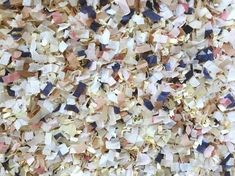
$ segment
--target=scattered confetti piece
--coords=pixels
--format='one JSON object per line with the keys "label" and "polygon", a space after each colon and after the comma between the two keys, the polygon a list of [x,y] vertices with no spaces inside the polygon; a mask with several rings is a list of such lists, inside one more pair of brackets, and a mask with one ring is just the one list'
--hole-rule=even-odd
{"label": "scattered confetti piece", "polygon": [[122,17],[121,24],[126,25],[132,17],[134,15],[134,11],[135,10],[131,9],[131,12],[128,14]]}
{"label": "scattered confetti piece", "polygon": [[9,62],[11,57],[11,54],[7,52],[4,52],[2,56],[1,55],[0,64],[4,65],[8,65]]}
{"label": "scattered confetti piece", "polygon": [[161,163],[161,161],[164,157],[164,155],[160,153],[159,152],[156,158],[155,157],[155,162],[160,163]]}
{"label": "scattered confetti piece", "polygon": [[92,6],[82,6],[80,10],[81,10],[82,13],[87,14],[88,14],[88,17],[95,19],[96,17],[96,13],[93,8]]}
{"label": "scattered confetti piece", "polygon": [[156,64],[157,62],[157,57],[154,55],[149,55],[151,56],[147,56],[145,59],[150,67],[151,66],[152,66]]}
{"label": "scattered confetti piece", "polygon": [[210,144],[204,141],[202,141],[202,143],[197,146],[197,151],[201,153],[203,153],[209,145]]}
{"label": "scattered confetti piece", "polygon": [[147,109],[152,110],[154,109],[152,108],[154,108],[152,103],[150,103],[152,102],[146,99],[142,100],[144,101],[144,105]]}
{"label": "scattered confetti piece", "polygon": [[182,28],[186,34],[190,34],[193,30],[193,28],[189,25],[184,25]]}
{"label": "scattered confetti piece", "polygon": [[47,84],[45,88],[41,91],[43,95],[44,94],[46,96],[50,93],[53,87],[52,83],[48,82],[47,83]]}
{"label": "scattered confetti piece", "polygon": [[8,83],[6,84],[17,81],[20,77],[20,74],[17,72],[13,72],[15,73],[10,73],[7,75],[3,77],[2,78],[4,82],[4,83]]}
{"label": "scattered confetti piece", "polygon": [[199,61],[199,63],[201,63],[205,62],[209,60],[213,60],[214,58],[213,51],[212,53],[212,48],[210,47],[206,48],[205,48],[199,51],[197,54],[195,59]]}
{"label": "scattered confetti piece", "polygon": [[90,27],[94,32],[98,32],[97,31],[102,25],[98,23],[95,21],[93,21],[90,26]]}
{"label": "scattered confetti piece", "polygon": [[80,82],[78,83],[80,84],[78,84],[76,89],[74,93],[72,94],[76,97],[79,98],[84,91],[85,91],[86,87],[86,85],[84,83]]}
{"label": "scattered confetti piece", "polygon": [[72,112],[78,113],[79,111],[79,109],[75,106],[77,105],[66,105],[65,108],[65,110],[70,111],[74,111]]}
{"label": "scattered confetti piece", "polygon": [[120,112],[120,108],[115,106],[112,108],[114,108],[114,112],[115,114],[119,114]]}
{"label": "scattered confetti piece", "polygon": [[165,101],[167,98],[169,94],[169,92],[161,92],[157,99],[157,101]]}
{"label": "scattered confetti piece", "polygon": [[144,16],[149,18],[152,22],[156,23],[156,22],[160,21],[161,17],[151,10],[149,9],[148,9],[144,11],[143,14]]}

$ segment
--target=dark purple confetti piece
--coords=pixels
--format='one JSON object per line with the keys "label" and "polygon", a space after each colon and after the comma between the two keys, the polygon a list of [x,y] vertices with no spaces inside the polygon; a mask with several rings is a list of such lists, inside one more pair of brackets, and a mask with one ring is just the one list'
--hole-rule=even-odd
{"label": "dark purple confetti piece", "polygon": [[157,101],[164,101],[168,98],[169,92],[163,92],[165,91],[161,92],[157,99]]}
{"label": "dark purple confetti piece", "polygon": [[232,167],[231,165],[227,165],[227,163],[232,157],[233,159],[233,154],[231,153],[229,154],[221,161],[220,165],[222,165],[222,167],[228,169]]}
{"label": "dark purple confetti piece", "polygon": [[59,111],[61,106],[61,104],[59,104],[53,111],[53,113]]}
{"label": "dark purple confetti piece", "polygon": [[54,137],[56,140],[65,136],[62,135],[62,133],[56,133],[58,134],[54,135]]}
{"label": "dark purple confetti piece", "polygon": [[98,32],[97,31],[102,25],[98,23],[95,21],[93,21],[90,26],[90,27],[94,32]]}
{"label": "dark purple confetti piece", "polygon": [[136,87],[132,93],[132,97],[133,96],[137,97],[138,95],[138,89]]}
{"label": "dark purple confetti piece", "polygon": [[94,128],[92,129],[95,129],[97,128],[97,126],[96,122],[93,122],[89,124]]}
{"label": "dark purple confetti piece", "polygon": [[156,164],[157,163],[161,163],[161,161],[164,157],[165,156],[161,153],[158,153],[158,154],[155,159]]}
{"label": "dark purple confetti piece", "polygon": [[232,102],[234,102],[234,98],[230,93],[228,94],[223,98],[227,98]]}
{"label": "dark purple confetti piece", "polygon": [[83,60],[84,63],[82,65],[83,68],[90,68],[92,64],[92,61],[88,59]]}
{"label": "dark purple confetti piece", "polygon": [[205,67],[203,70],[204,77],[207,79],[212,79],[212,78],[209,73],[207,69]]}
{"label": "dark purple confetti piece", "polygon": [[7,92],[9,96],[15,97],[15,91],[11,90],[11,87],[10,86],[6,86]]}
{"label": "dark purple confetti piece", "polygon": [[170,82],[175,83],[173,84],[180,83],[180,81],[178,77],[175,77],[171,79]]}
{"label": "dark purple confetti piece", "polygon": [[193,65],[190,66],[190,71],[189,71],[185,74],[185,78],[184,83],[185,83],[192,78],[194,74],[193,69]]}
{"label": "dark purple confetti piece", "polygon": [[180,60],[179,65],[178,67],[185,68],[186,66],[186,65],[183,60]]}
{"label": "dark purple confetti piece", "polygon": [[187,12],[184,12],[184,14],[188,15],[192,15],[194,13],[194,9],[191,7],[189,7]]}
{"label": "dark purple confetti piece", "polygon": [[143,14],[144,16],[148,18],[154,23],[158,22],[159,20],[160,22],[161,17],[162,16],[160,16],[154,12],[150,9],[148,9],[144,11]]}
{"label": "dark purple confetti piece", "polygon": [[32,57],[31,52],[29,52],[19,51],[22,53],[21,56],[22,57],[31,57],[31,55]]}
{"label": "dark purple confetti piece", "polygon": [[230,172],[228,171],[226,171],[224,175],[225,176],[231,176]]}
{"label": "dark purple confetti piece", "polygon": [[231,102],[232,103],[228,105],[227,108],[231,108],[235,107],[235,101],[234,97],[230,94],[227,95],[223,98],[226,98],[230,100]]}
{"label": "dark purple confetti piece", "polygon": [[79,110],[76,105],[66,105],[64,109],[68,111],[72,111],[76,113],[79,113]]}
{"label": "dark purple confetti piece", "polygon": [[147,62],[149,66],[153,66],[153,65],[157,64],[157,56],[153,55],[148,55],[150,56],[145,57],[145,59]]}
{"label": "dark purple confetti piece", "polygon": [[194,69],[193,71],[196,73],[201,73],[203,72],[199,69]]}
{"label": "dark purple confetti piece", "polygon": [[211,61],[214,60],[213,50],[212,47],[209,47],[205,48],[199,51],[198,52],[196,55],[195,61],[196,60],[200,61],[198,62],[201,63],[211,60]]}
{"label": "dark purple confetti piece", "polygon": [[162,84],[162,79],[161,79],[157,81],[158,84]]}
{"label": "dark purple confetti piece", "polygon": [[113,72],[118,72],[120,68],[120,64],[119,63],[115,63],[112,67]]}
{"label": "dark purple confetti piece", "polygon": [[80,9],[82,13],[87,14],[88,14],[88,17],[95,19],[96,17],[96,13],[92,6],[84,6]]}
{"label": "dark purple confetti piece", "polygon": [[14,40],[18,40],[23,36],[20,34],[11,34],[11,35]]}
{"label": "dark purple confetti piece", "polygon": [[76,89],[74,93],[72,94],[76,97],[79,98],[81,95],[86,89],[86,84],[85,84],[81,82],[78,83],[80,84],[78,84]]}
{"label": "dark purple confetti piece", "polygon": [[132,17],[134,15],[134,11],[135,10],[131,9],[129,14],[126,15],[122,17],[121,23],[122,25],[126,25]]}
{"label": "dark purple confetti piece", "polygon": [[8,159],[3,162],[1,164],[4,169],[7,170],[9,169],[9,159]]}
{"label": "dark purple confetti piece", "polygon": [[23,28],[14,28],[9,32],[7,33],[10,34],[14,40],[19,40],[22,36],[21,31],[22,33]]}
{"label": "dark purple confetti piece", "polygon": [[208,38],[212,36],[213,32],[212,28],[211,30],[207,30],[206,29],[204,38]]}
{"label": "dark purple confetti piece", "polygon": [[100,0],[100,6],[104,6],[108,4],[109,2],[109,0]]}
{"label": "dark purple confetti piece", "polygon": [[210,144],[204,141],[202,141],[202,144],[199,144],[196,149],[198,152],[203,153],[209,145]]}
{"label": "dark purple confetti piece", "polygon": [[80,50],[82,51],[78,51],[77,54],[79,56],[87,56],[85,52],[85,50]]}
{"label": "dark purple confetti piece", "polygon": [[171,71],[171,67],[170,63],[166,63],[165,65],[164,63],[164,66],[166,70],[167,71]]}
{"label": "dark purple confetti piece", "polygon": [[99,50],[102,51],[106,48],[106,45],[101,43],[99,45]]}
{"label": "dark purple confetti piece", "polygon": [[49,82],[48,81],[46,86],[41,92],[43,95],[48,96],[51,91],[53,87],[53,84]]}
{"label": "dark purple confetti piece", "polygon": [[10,1],[11,0],[7,0],[3,2],[3,6],[5,9],[9,9],[12,8]]}
{"label": "dark purple confetti piece", "polygon": [[144,106],[151,111],[155,108],[154,107],[151,101],[147,99],[142,100],[144,101]]}
{"label": "dark purple confetti piece", "polygon": [[20,32],[24,29],[22,28],[14,28],[9,32],[7,33],[10,34],[14,32]]}
{"label": "dark purple confetti piece", "polygon": [[193,28],[189,25],[183,25],[182,30],[183,28],[183,30],[186,34],[190,34],[193,30]]}
{"label": "dark purple confetti piece", "polygon": [[115,114],[119,114],[120,112],[120,108],[116,106],[113,107],[114,111]]}
{"label": "dark purple confetti piece", "polygon": [[86,6],[87,6],[87,1],[85,0],[79,0],[79,3],[81,7]]}
{"label": "dark purple confetti piece", "polygon": [[154,10],[153,7],[153,6],[152,2],[148,0],[146,3],[146,7],[147,7],[152,10]]}

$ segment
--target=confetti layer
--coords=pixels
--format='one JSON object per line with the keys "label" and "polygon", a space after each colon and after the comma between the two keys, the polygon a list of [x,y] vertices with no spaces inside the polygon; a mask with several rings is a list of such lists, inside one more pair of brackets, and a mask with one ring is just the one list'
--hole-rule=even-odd
{"label": "confetti layer", "polygon": [[7,176],[128,176],[200,176],[224,176],[234,175],[235,119],[235,5],[235,0],[69,0],[0,0],[0,163],[0,176]]}

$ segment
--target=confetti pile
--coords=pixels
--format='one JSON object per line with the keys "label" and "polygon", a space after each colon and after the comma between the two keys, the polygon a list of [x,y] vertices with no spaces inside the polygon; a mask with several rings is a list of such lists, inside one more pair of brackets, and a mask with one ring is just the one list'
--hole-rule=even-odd
{"label": "confetti pile", "polygon": [[235,176],[235,59],[235,0],[0,0],[0,169],[0,176],[165,176]]}

